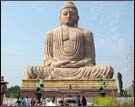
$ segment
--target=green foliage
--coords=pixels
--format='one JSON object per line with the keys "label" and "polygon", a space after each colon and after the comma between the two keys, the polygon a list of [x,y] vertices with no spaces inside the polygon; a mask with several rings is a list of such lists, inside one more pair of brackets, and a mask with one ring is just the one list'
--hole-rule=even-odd
{"label": "green foliage", "polygon": [[122,96],[124,96],[124,90],[123,89],[121,90],[120,91],[119,95]]}
{"label": "green foliage", "polygon": [[104,83],[103,78],[99,78],[101,79],[97,82],[100,82],[101,83],[101,87],[100,85],[98,92],[99,90],[99,95],[103,97],[105,97],[106,93],[105,89],[107,86],[105,82]]}
{"label": "green foliage", "polygon": [[99,93],[105,93],[105,87],[101,86],[99,89]]}
{"label": "green foliage", "polygon": [[41,90],[40,86],[39,88],[38,86],[36,89],[36,92],[40,92]]}
{"label": "green foliage", "polygon": [[118,95],[123,96],[123,91],[124,93],[123,87],[122,76],[120,72],[118,72],[117,76],[119,84],[119,86],[120,94]]}
{"label": "green foliage", "polygon": [[41,100],[42,94],[41,89],[44,88],[44,84],[40,83],[39,82],[38,86],[35,91],[36,91],[35,95],[36,93],[36,97],[38,101],[39,104],[40,102],[40,98]]}
{"label": "green foliage", "polygon": [[41,92],[41,90],[44,86],[44,84],[39,84],[39,88],[38,86],[35,91],[37,92]]}
{"label": "green foliage", "polygon": [[15,86],[8,88],[5,94],[7,98],[19,98],[20,96],[20,87],[18,86]]}
{"label": "green foliage", "polygon": [[93,99],[93,103],[96,105],[109,106],[115,106],[119,105],[117,100],[115,98],[109,97],[98,97]]}
{"label": "green foliage", "polygon": [[129,94],[127,90],[124,90],[123,92],[123,96],[126,97],[131,97],[132,96],[130,92]]}
{"label": "green foliage", "polygon": [[44,86],[44,84],[40,84],[40,87],[43,88]]}
{"label": "green foliage", "polygon": [[42,96],[42,93],[40,92],[35,93],[36,95],[36,97],[38,101],[39,104],[40,102],[40,100]]}
{"label": "green foliage", "polygon": [[122,102],[118,102],[116,98],[110,97],[96,97],[93,99],[93,103],[94,105],[107,106],[133,106],[134,105],[134,101],[133,100],[126,102],[120,103]]}

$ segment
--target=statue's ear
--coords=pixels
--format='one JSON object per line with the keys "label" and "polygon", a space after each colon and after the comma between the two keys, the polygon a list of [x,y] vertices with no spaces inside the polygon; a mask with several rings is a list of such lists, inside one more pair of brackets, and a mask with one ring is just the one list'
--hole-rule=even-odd
{"label": "statue's ear", "polygon": [[76,24],[78,27],[79,16],[77,16]]}
{"label": "statue's ear", "polygon": [[78,17],[78,22],[79,20],[79,15]]}
{"label": "statue's ear", "polygon": [[61,15],[60,13],[59,18],[60,24],[61,22]]}

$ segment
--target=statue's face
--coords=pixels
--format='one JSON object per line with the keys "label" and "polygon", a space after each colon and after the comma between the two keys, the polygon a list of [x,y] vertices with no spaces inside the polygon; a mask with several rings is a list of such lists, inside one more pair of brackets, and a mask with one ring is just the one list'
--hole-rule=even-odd
{"label": "statue's face", "polygon": [[76,9],[72,8],[66,8],[62,10],[61,13],[60,19],[62,24],[70,26],[73,26],[77,24],[79,17],[77,12]]}

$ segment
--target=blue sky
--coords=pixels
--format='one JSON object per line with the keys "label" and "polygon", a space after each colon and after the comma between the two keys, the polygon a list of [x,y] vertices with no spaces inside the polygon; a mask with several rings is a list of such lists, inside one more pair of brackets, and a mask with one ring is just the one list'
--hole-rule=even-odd
{"label": "blue sky", "polygon": [[[45,33],[49,30],[54,28],[60,25],[59,18],[59,14],[60,10],[64,3],[64,1],[6,1],[2,1],[1,14],[1,20],[2,24],[1,33],[1,58],[2,56],[1,64],[2,68],[1,69],[2,75],[4,75],[5,80],[9,82],[8,87],[12,86],[17,85],[21,86],[21,81],[24,77],[25,68],[28,66],[37,66],[42,65],[43,61],[43,55],[45,44]],[[134,1],[108,1],[110,2],[104,1],[74,1],[74,2],[78,9],[80,18],[79,23],[79,27],[92,31],[94,35],[94,39],[96,51],[96,61],[97,65],[101,65],[108,64],[114,67],[115,73],[113,78],[117,80],[117,72],[121,72],[122,76],[123,76],[124,88],[130,86],[133,78],[133,72],[128,70],[132,69],[129,64],[130,61],[133,61],[133,57],[127,57],[131,51],[131,47],[134,48],[134,23],[134,11],[133,9],[134,5]]]}

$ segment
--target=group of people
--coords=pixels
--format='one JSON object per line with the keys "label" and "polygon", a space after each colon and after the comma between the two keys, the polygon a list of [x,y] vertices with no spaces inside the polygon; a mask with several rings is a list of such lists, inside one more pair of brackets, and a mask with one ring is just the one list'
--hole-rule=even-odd
{"label": "group of people", "polygon": [[[40,103],[35,99],[27,97],[25,98],[21,97],[23,98],[18,98],[15,104],[17,106],[66,106],[64,101],[62,100],[61,100],[57,102],[54,96],[50,97],[52,98],[47,98],[46,100],[43,98],[41,98],[41,102]],[[76,100],[77,106],[86,106],[87,105],[87,101],[85,97],[83,95],[81,100],[80,97],[76,97],[78,98]]]}
{"label": "group of people", "polygon": [[15,104],[15,105],[20,106],[40,106],[38,105],[42,106],[41,105],[45,106],[46,105],[45,100],[46,99],[42,98],[40,104],[36,98],[31,98],[27,97],[25,98],[21,97],[23,98],[18,98]]}
{"label": "group of people", "polygon": [[15,105],[20,106],[31,106],[35,104],[35,101],[28,97],[25,98],[21,97],[23,98],[18,98],[15,104]]}
{"label": "group of people", "polygon": [[[52,100],[49,99],[46,105],[47,106],[67,106],[65,105],[63,100],[60,100],[58,104],[57,103],[54,96],[50,99]],[[85,97],[83,95],[81,100],[79,95],[76,100],[77,106],[86,106],[87,105],[87,101]]]}
{"label": "group of people", "polygon": [[36,98],[31,98],[27,97],[25,98],[21,97],[23,98],[17,98],[17,100],[15,104],[17,106],[58,106],[56,102],[55,101],[55,97],[50,98],[52,99],[49,98],[46,103],[46,100],[42,97],[40,100],[40,104]]}

